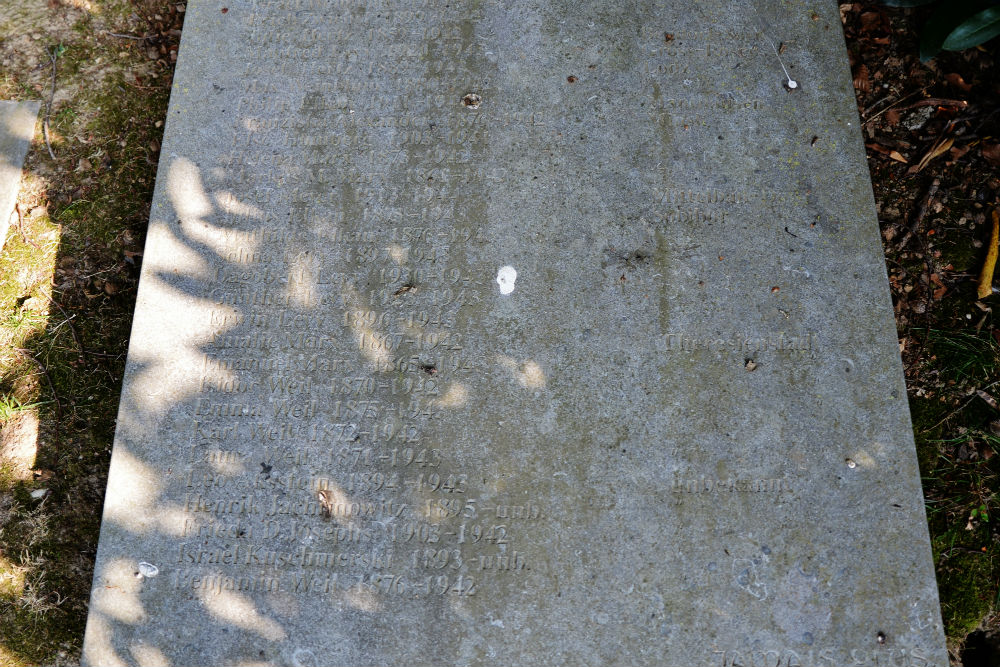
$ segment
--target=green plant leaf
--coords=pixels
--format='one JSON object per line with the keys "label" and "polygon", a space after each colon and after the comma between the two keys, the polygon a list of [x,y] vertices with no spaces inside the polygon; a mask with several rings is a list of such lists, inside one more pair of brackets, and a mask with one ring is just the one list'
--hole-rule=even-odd
{"label": "green plant leaf", "polygon": [[883,0],[883,5],[894,7],[915,7],[930,4],[936,0]]}
{"label": "green plant leaf", "polygon": [[1000,6],[994,6],[979,12],[962,23],[951,32],[943,42],[941,48],[952,51],[958,51],[977,46],[1000,34]]}
{"label": "green plant leaf", "polygon": [[937,5],[921,30],[920,49],[920,59],[925,62],[931,59],[941,51],[944,43],[957,28],[984,11],[991,9],[996,9],[996,2],[992,0],[956,0]]}

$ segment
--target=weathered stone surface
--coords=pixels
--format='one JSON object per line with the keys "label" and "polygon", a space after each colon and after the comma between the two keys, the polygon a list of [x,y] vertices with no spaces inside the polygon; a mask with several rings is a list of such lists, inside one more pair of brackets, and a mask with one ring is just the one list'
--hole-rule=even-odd
{"label": "weathered stone surface", "polygon": [[85,649],[88,665],[628,665],[665,667],[947,665],[916,462],[874,209],[835,2],[506,2],[399,3],[325,0],[190,1],[163,148],[110,476]]}
{"label": "weathered stone surface", "polygon": [[32,137],[39,108],[39,102],[0,101],[0,248],[4,244],[20,186],[22,166]]}

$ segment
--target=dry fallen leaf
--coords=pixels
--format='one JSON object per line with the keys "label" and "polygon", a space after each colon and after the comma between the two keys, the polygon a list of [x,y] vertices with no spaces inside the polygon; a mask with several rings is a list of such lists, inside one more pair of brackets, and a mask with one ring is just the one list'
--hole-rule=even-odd
{"label": "dry fallen leaf", "polygon": [[871,91],[868,69],[866,65],[862,64],[856,70],[854,74],[853,83],[855,89],[862,92],[867,93]]}
{"label": "dry fallen leaf", "polygon": [[1000,166],[1000,144],[996,143],[983,143],[981,147],[982,157],[995,166]]}
{"label": "dry fallen leaf", "polygon": [[860,16],[861,24],[861,29],[866,32],[880,27],[881,21],[879,13],[873,11],[863,12]]}
{"label": "dry fallen leaf", "polygon": [[978,397],[979,397],[989,405],[995,409],[1000,409],[997,402],[995,398],[986,392],[982,390],[977,390],[976,393]]}
{"label": "dry fallen leaf", "polygon": [[908,162],[907,159],[898,152],[893,150],[889,153],[889,157],[894,160],[905,164]]}
{"label": "dry fallen leaf", "polygon": [[962,76],[956,73],[950,73],[945,76],[945,80],[951,85],[966,93],[971,91],[972,85],[965,82]]}
{"label": "dry fallen leaf", "polygon": [[908,170],[909,174],[917,173],[924,169],[932,160],[949,151],[954,143],[954,138],[949,137],[940,139],[927,153],[916,166],[915,165]]}
{"label": "dry fallen leaf", "polygon": [[963,157],[970,149],[970,147],[966,145],[967,146],[954,146],[950,149],[950,153],[951,163]]}
{"label": "dry fallen leaf", "polygon": [[978,298],[982,299],[992,294],[992,285],[994,273],[998,255],[998,243],[1000,243],[1000,216],[995,208],[992,213],[992,230],[986,259],[981,272],[978,285]]}

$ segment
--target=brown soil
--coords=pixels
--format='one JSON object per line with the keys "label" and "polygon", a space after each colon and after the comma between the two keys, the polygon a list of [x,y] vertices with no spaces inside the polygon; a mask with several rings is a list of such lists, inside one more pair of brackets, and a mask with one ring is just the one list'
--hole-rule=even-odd
{"label": "brown soil", "polygon": [[[956,53],[944,52],[929,63],[919,62],[918,39],[930,11],[889,8],[877,3],[841,4],[859,108],[880,219],[923,478],[945,623],[956,663],[961,662],[963,638],[980,627],[994,636],[998,628],[997,604],[1000,557],[996,516],[1000,497],[1000,418],[995,397],[1000,396],[1000,325],[992,312],[998,297],[977,298],[977,285],[990,241],[992,220],[1000,195],[1000,82],[996,69],[997,39],[983,48]],[[970,651],[966,667],[999,663],[978,662]]]}

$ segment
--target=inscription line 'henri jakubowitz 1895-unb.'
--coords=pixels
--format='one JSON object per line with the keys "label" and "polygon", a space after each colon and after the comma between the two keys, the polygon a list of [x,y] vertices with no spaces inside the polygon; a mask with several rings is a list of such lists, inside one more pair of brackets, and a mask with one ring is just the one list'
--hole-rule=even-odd
{"label": "inscription line 'henri jakubowitz 1895-unb.'", "polygon": [[86,665],[538,666],[775,667],[947,667],[947,657],[886,275],[836,3],[793,0],[603,1],[190,0],[172,92],[111,466],[84,651]]}

